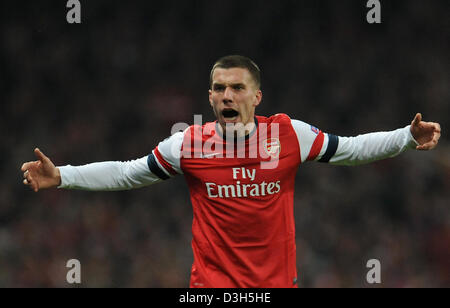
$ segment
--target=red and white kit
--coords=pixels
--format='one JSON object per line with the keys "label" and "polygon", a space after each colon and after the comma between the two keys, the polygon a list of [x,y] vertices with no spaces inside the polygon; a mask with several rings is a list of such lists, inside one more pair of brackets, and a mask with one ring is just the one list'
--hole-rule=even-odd
{"label": "red and white kit", "polygon": [[295,178],[299,165],[307,161],[314,161],[345,165],[354,165],[394,156],[409,148],[414,148],[416,144],[411,134],[409,126],[389,132],[379,132],[350,137],[340,137],[325,133],[314,127],[301,121],[290,119],[286,114],[279,114],[269,117],[255,116],[256,128],[243,139],[226,139],[216,122],[190,126],[186,131],[176,133],[158,144],[149,155],[129,162],[104,162],[75,167],[68,165],[60,168],[62,182],[60,188],[92,190],[119,190],[137,188],[163,181],[182,173],[188,184],[193,211],[192,246],[194,257],[191,274],[190,287],[297,287],[297,280],[294,211],[294,196]]}

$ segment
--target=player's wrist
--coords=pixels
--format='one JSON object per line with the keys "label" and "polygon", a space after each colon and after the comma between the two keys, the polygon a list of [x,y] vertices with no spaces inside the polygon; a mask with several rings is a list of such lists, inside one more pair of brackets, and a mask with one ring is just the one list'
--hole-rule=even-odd
{"label": "player's wrist", "polygon": [[419,144],[417,141],[415,135],[414,137],[414,133],[412,125],[408,125],[408,126],[404,128],[406,128],[408,132],[408,140],[409,138],[408,146],[411,148],[416,148],[417,144],[418,146]]}
{"label": "player's wrist", "polygon": [[58,167],[55,167],[54,184],[54,185],[52,186],[57,187],[61,186],[62,181],[61,178],[61,173]]}

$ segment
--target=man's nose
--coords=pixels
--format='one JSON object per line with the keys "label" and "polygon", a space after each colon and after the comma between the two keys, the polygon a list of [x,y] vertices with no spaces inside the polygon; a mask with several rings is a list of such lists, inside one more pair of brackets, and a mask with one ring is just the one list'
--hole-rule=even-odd
{"label": "man's nose", "polygon": [[230,87],[226,87],[224,91],[223,100],[224,103],[231,103],[233,100],[233,92],[231,88]]}

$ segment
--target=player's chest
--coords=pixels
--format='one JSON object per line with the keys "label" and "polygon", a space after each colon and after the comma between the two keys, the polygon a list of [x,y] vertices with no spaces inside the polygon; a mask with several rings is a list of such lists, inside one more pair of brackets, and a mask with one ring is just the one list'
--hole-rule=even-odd
{"label": "player's chest", "polygon": [[193,178],[202,182],[229,183],[234,183],[239,180],[242,183],[250,183],[279,180],[290,177],[296,172],[299,161],[298,145],[291,146],[287,143],[283,144],[281,140],[274,138],[269,138],[256,145],[256,149],[247,148],[242,151],[237,150],[231,151],[214,149],[206,151],[196,157],[184,158],[180,161],[183,172]]}

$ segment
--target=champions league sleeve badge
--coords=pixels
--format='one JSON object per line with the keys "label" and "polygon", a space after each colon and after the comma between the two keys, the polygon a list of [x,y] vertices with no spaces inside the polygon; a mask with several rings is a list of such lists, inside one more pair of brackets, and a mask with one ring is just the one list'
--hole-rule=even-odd
{"label": "champions league sleeve badge", "polygon": [[311,129],[315,134],[319,134],[319,129],[316,127],[312,125],[311,124]]}

